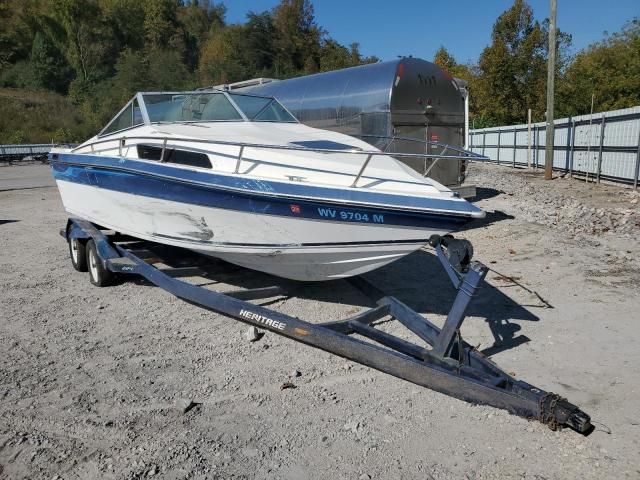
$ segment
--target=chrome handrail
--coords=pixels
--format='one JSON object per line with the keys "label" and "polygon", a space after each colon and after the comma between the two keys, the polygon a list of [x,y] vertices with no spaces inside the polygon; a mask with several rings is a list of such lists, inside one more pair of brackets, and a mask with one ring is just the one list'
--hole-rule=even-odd
{"label": "chrome handrail", "polygon": [[[357,148],[345,150],[318,148],[311,148],[300,146],[246,143],[248,142],[233,142],[218,140],[210,140],[193,138],[157,136],[147,135],[143,136],[125,136],[109,139],[102,139],[87,144],[83,144],[71,150],[72,154],[82,148],[91,148],[91,154],[112,149],[95,150],[95,145],[114,142],[119,142],[119,152],[128,140],[151,140],[162,143],[161,161],[164,161],[164,153],[167,147],[167,142],[185,142],[239,147],[240,149],[234,173],[239,173],[239,168],[245,148],[267,149],[291,151],[302,151],[316,153],[329,153],[367,156],[351,187],[355,187],[373,156],[388,156],[404,158],[432,158],[450,160],[472,159],[487,160],[485,156],[437,142],[423,141],[416,139],[408,139],[453,149],[464,155],[456,155],[405,153],[394,153],[377,150],[364,150]],[[404,137],[384,137],[379,138],[389,138],[404,141]]]}
{"label": "chrome handrail", "polygon": [[[359,138],[375,138],[391,140],[390,144],[391,143],[396,140],[414,142],[423,144],[427,145],[438,146],[442,147],[446,149],[473,154],[475,158],[487,159],[489,157],[482,156],[455,146],[441,142],[424,140],[409,137],[387,136],[380,135],[362,134],[353,134],[352,136]],[[396,153],[390,151],[390,154],[396,155]],[[437,157],[438,155],[433,154],[434,157]]]}
{"label": "chrome handrail", "polygon": [[364,163],[360,169],[354,181],[350,187],[355,188],[359,179],[360,179],[365,169],[370,161],[373,155],[369,154]]}

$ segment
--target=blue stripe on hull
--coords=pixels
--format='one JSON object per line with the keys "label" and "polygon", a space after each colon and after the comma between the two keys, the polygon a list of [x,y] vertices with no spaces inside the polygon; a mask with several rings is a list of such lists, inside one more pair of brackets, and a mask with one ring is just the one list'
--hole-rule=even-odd
{"label": "blue stripe on hull", "polygon": [[380,208],[344,206],[335,203],[296,199],[288,199],[262,195],[256,192],[237,192],[219,188],[215,185],[207,186],[159,176],[149,173],[131,172],[115,168],[78,165],[51,160],[54,179],[111,190],[170,201],[223,209],[249,212],[259,214],[351,223],[405,226],[446,231],[455,231],[471,219],[454,215],[411,212],[399,212],[395,210]]}
{"label": "blue stripe on hull", "polygon": [[482,216],[482,210],[466,201],[443,198],[412,196],[380,192],[364,188],[357,189],[331,188],[312,184],[261,179],[240,175],[227,175],[211,171],[196,171],[182,168],[174,164],[128,158],[68,153],[54,153],[49,155],[51,161],[89,167],[107,168],[134,173],[154,176],[242,193],[252,192],[261,196],[309,199],[354,205],[372,206],[391,209],[396,208],[404,212],[412,209],[420,213],[430,212],[438,214],[445,212],[450,215],[467,217],[472,216]]}

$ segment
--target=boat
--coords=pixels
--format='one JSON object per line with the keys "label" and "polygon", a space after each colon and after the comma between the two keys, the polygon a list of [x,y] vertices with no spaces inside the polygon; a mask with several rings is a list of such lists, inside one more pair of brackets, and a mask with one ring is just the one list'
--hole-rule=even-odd
{"label": "boat", "polygon": [[[74,148],[53,148],[48,157],[64,207],[69,215],[135,238],[188,249],[245,267],[293,280],[318,281],[337,279],[363,274],[397,260],[425,246],[433,235],[441,236],[457,230],[470,221],[485,216],[482,210],[432,179],[426,178],[396,159],[357,138],[303,125],[273,97],[216,90],[184,92],[141,92],[136,94],[97,135]],[[472,159],[478,155],[443,144],[437,161]],[[434,158],[434,154],[403,154],[417,158]]]}
{"label": "boat", "polygon": [[[234,91],[273,96],[294,114],[299,121],[311,127],[335,131],[357,137],[378,148],[384,147],[389,136],[438,141],[466,148],[469,127],[468,120],[468,89],[465,80],[453,78],[440,66],[418,58],[402,57],[392,60],[356,66],[280,80],[268,78],[256,78],[218,86]],[[464,196],[475,196],[475,188],[468,183],[462,186],[467,168],[465,160],[437,162],[420,158],[398,157],[401,161],[425,176],[432,178]],[[397,140],[385,150],[390,152],[409,153],[438,152],[437,146],[426,146],[419,142]]]}

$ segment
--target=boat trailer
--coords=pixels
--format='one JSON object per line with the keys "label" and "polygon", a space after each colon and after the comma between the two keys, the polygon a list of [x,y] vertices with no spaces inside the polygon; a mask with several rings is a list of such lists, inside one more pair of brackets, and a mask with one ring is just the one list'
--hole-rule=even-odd
{"label": "boat trailer", "polygon": [[[106,231],[86,220],[71,217],[61,235],[67,239],[74,268],[81,271],[89,270],[91,283],[103,287],[112,282],[114,274],[139,275],[151,283],[190,303],[337,355],[413,383],[471,403],[489,405],[528,419],[536,419],[555,430],[566,426],[586,435],[593,429],[589,415],[558,395],[538,388],[507,374],[475,348],[463,340],[460,333],[466,309],[487,274],[488,268],[479,262],[473,261],[471,244],[465,240],[435,236],[430,241],[440,262],[457,291],[453,304],[441,329],[394,297],[386,295],[362,277],[349,278],[350,283],[377,302],[377,306],[342,320],[315,324],[248,302],[285,294],[284,290],[277,286],[234,291],[221,293],[175,278],[189,275],[195,268],[158,269],[134,253],[141,240]],[[375,328],[374,322],[390,317],[396,320],[423,341],[424,345],[415,344]],[[370,341],[354,337],[354,333]]]}

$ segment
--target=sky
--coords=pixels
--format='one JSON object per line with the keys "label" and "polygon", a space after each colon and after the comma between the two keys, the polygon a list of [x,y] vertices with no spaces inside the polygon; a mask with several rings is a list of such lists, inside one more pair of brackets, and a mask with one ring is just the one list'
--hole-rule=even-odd
{"label": "sky", "polygon": [[[345,46],[358,41],[362,55],[375,55],[384,60],[391,60],[400,55],[412,56],[430,60],[441,45],[446,47],[459,63],[475,62],[484,48],[490,43],[492,27],[497,17],[512,5],[512,0],[460,0],[454,1],[410,0],[312,0],[317,22],[336,40]],[[558,0],[557,24],[559,29],[572,35],[572,53],[576,52],[592,43],[602,39],[605,31],[612,33],[619,30],[628,21],[635,17],[640,17],[640,0]],[[278,4],[278,0],[225,0],[227,23],[244,23],[248,11],[260,12],[271,9]],[[537,19],[541,21],[549,15],[549,0],[528,0]]]}

